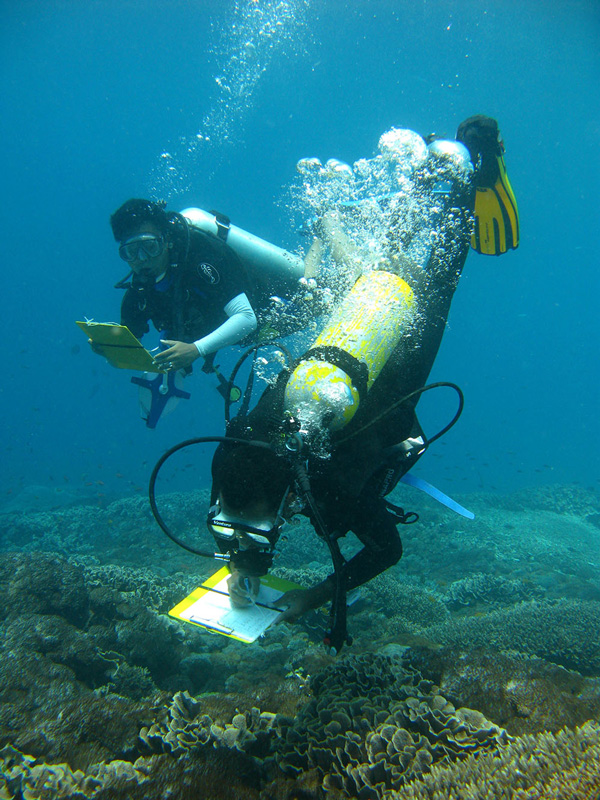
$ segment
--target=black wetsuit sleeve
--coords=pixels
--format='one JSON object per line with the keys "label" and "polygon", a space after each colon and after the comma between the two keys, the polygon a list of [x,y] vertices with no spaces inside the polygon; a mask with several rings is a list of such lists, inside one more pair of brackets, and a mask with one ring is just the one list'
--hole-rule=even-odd
{"label": "black wetsuit sleeve", "polygon": [[400,536],[397,529],[397,519],[389,512],[383,499],[379,499],[366,511],[360,511],[353,523],[352,530],[364,546],[347,564],[346,568],[347,582],[347,589],[350,590],[367,582],[398,562],[402,555],[402,545]]}
{"label": "black wetsuit sleeve", "polygon": [[150,330],[148,322],[149,316],[145,310],[141,310],[139,306],[139,297],[138,293],[128,288],[123,298],[121,306],[121,325],[127,326],[131,333],[139,339]]}
{"label": "black wetsuit sleeve", "polygon": [[402,555],[402,543],[396,526],[397,520],[387,509],[385,501],[381,498],[358,501],[350,514],[345,514],[343,518],[334,519],[327,514],[322,515],[330,533],[343,534],[351,530],[363,544],[363,548],[346,563],[347,590],[353,589],[367,582],[398,562]]}

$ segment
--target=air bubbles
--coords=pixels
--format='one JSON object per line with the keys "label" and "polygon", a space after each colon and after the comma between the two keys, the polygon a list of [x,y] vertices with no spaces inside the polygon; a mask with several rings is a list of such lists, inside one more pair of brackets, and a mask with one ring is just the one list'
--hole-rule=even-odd
{"label": "air bubbles", "polygon": [[168,200],[182,191],[180,181],[175,182],[164,162],[172,159],[178,166],[178,173],[185,177],[186,185],[194,182],[202,169],[209,175],[214,173],[220,159],[225,156],[228,147],[238,144],[243,137],[245,117],[255,108],[256,88],[277,56],[283,55],[287,58],[304,54],[307,42],[311,37],[308,22],[309,0],[235,0],[230,14],[225,15],[214,27],[212,41],[207,52],[216,62],[211,103],[208,111],[202,119],[201,130],[210,132],[210,137],[192,134],[181,137],[178,146],[173,148],[173,154],[162,154],[151,172],[152,192]]}
{"label": "air bubbles", "polygon": [[379,141],[379,150],[382,155],[389,160],[404,173],[412,172],[426,161],[428,152],[426,143],[420,135],[410,130],[394,128],[382,135]]}
{"label": "air bubbles", "polygon": [[286,301],[279,297],[274,295],[273,295],[269,297],[270,304],[271,302],[272,307],[277,308],[284,308],[286,305]]}
{"label": "air bubbles", "polygon": [[362,178],[367,177],[370,172],[371,166],[369,160],[362,158],[355,162],[353,166],[353,171],[357,177]]}
{"label": "air bubbles", "polygon": [[352,168],[344,162],[334,159],[329,159],[325,165],[325,170],[326,174],[337,178],[352,179],[353,175]]}
{"label": "air bubbles", "polygon": [[[431,231],[442,230],[447,238],[456,223],[448,206],[448,192],[440,193],[440,178],[448,179],[454,186],[461,181],[463,172],[455,143],[442,143],[428,147],[421,135],[409,130],[393,128],[380,137],[377,153],[373,157],[358,159],[352,166],[338,159],[331,158],[323,162],[317,157],[303,158],[297,164],[299,178],[290,189],[289,212],[310,222],[307,227],[311,232],[328,231],[332,238],[339,232],[343,249],[351,254],[352,270],[337,261],[335,252],[325,251],[320,273],[325,277],[317,288],[304,283],[299,288],[299,295],[305,299],[312,296],[317,299],[320,308],[330,307],[336,298],[326,298],[321,287],[325,281],[333,290],[334,297],[346,292],[349,276],[376,268],[392,257],[403,271],[418,270],[429,262],[432,246],[441,247],[439,235],[431,237]],[[448,171],[440,176],[440,169]]]}
{"label": "air bubbles", "polygon": [[330,288],[326,287],[321,290],[321,295],[323,303],[326,307],[330,307],[334,300],[334,295]]}
{"label": "air bubbles", "polygon": [[305,175],[313,175],[322,171],[323,167],[321,161],[317,158],[302,158],[297,163],[296,168],[299,173]]}
{"label": "air bubbles", "polygon": [[317,288],[317,283],[315,279],[311,278],[301,277],[298,282],[300,286],[306,289],[310,289],[312,290]]}

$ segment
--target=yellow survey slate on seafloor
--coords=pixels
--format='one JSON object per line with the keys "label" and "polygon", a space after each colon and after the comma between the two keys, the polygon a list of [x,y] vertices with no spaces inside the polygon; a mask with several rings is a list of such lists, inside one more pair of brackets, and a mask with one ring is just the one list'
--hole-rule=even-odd
{"label": "yellow survey slate on seafloor", "polygon": [[92,341],[94,350],[104,356],[112,366],[122,369],[128,369],[146,372],[158,373],[162,371],[155,363],[152,355],[130,331],[127,327],[114,323],[99,323],[91,321],[76,321],[78,326],[88,337]]}
{"label": "yellow survey slate on seafloor", "polygon": [[268,575],[261,577],[261,585],[255,604],[240,608],[232,608],[228,594],[227,579],[230,574],[228,567],[223,567],[170,611],[168,615],[246,643],[251,643],[261,636],[280,614],[280,609],[267,607],[272,605],[276,607],[278,599],[287,591],[302,587],[291,582]]}

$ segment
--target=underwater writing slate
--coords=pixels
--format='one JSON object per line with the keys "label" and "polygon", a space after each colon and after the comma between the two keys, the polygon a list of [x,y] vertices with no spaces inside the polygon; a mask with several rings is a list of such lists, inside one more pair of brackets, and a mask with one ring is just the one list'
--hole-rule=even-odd
{"label": "underwater writing slate", "polygon": [[265,608],[264,606],[273,605],[288,590],[300,588],[297,584],[268,575],[262,577],[260,588],[255,604],[241,608],[232,608],[228,594],[227,579],[230,574],[227,567],[223,567],[170,611],[168,615],[246,643],[251,643],[262,635],[280,614],[280,610],[275,608]]}

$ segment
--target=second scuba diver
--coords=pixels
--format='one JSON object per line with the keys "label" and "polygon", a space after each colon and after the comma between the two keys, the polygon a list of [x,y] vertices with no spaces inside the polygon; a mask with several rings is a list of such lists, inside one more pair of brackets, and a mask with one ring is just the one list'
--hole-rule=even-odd
{"label": "second scuba diver", "polygon": [[[387,232],[387,256],[381,265],[356,283],[349,309],[380,329],[363,337],[364,348],[356,346],[356,332],[336,315],[310,350],[280,374],[276,382],[267,388],[252,411],[230,421],[225,435],[238,441],[221,443],[213,460],[213,491],[208,523],[220,550],[230,557],[229,591],[233,606],[250,603],[258,590],[260,576],[267,572],[282,528],[295,512],[304,514],[329,547],[335,570],[317,586],[287,593],[277,603],[287,608],[280,620],[292,620],[332,599],[332,610],[328,642],[338,651],[346,639],[346,594],[399,561],[403,548],[396,526],[416,519],[385,499],[430,444],[456,421],[463,404],[459,389],[459,412],[446,428],[428,439],[418,423],[415,407],[425,387],[440,344],[452,298],[471,244],[478,252],[498,255],[518,245],[518,213],[503,161],[503,147],[495,120],[478,115],[461,123],[455,141],[430,141],[428,158],[452,162],[463,176],[450,191],[444,219],[439,222],[428,259],[422,268],[405,256],[405,233],[398,227]],[[323,237],[339,252],[344,237],[334,213],[322,224]],[[346,562],[339,551],[338,540],[352,530],[364,547]],[[393,321],[397,330],[381,362],[381,353],[392,326],[385,324],[390,305],[401,315]],[[392,303],[380,298],[376,281],[392,288]]]}

